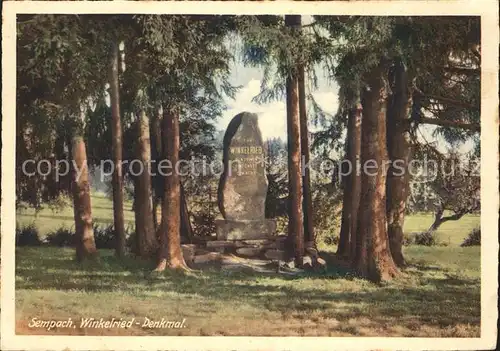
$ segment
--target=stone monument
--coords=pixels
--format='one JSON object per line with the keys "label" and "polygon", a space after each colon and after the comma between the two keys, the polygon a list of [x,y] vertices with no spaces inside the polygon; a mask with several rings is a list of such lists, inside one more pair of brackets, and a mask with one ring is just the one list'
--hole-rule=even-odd
{"label": "stone monument", "polygon": [[218,203],[223,219],[216,219],[217,240],[234,241],[241,240],[270,239],[276,234],[276,220],[265,218],[265,206],[268,184],[265,168],[265,149],[258,123],[258,118],[256,114],[242,112],[234,117],[228,125],[223,142],[223,158],[224,170],[219,182],[218,193]]}

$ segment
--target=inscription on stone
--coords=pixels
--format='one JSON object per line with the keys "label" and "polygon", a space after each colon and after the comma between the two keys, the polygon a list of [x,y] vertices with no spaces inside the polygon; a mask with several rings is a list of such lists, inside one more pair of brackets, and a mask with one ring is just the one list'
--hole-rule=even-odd
{"label": "inscription on stone", "polygon": [[224,136],[223,155],[224,171],[220,179],[218,194],[219,208],[224,219],[216,219],[217,235],[217,240],[235,240],[264,239],[274,236],[276,229],[276,220],[265,218],[265,201],[267,193],[268,183],[265,168],[265,151],[261,133],[258,124],[257,115],[248,112],[244,112],[235,116],[231,121]]}

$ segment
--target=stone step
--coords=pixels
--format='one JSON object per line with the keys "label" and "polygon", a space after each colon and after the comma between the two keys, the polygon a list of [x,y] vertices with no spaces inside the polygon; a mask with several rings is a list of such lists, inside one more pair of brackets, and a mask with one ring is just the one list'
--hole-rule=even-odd
{"label": "stone step", "polygon": [[182,244],[181,247],[184,259],[186,262],[190,262],[192,261],[194,256],[195,256],[196,250],[196,245],[192,244]]}
{"label": "stone step", "polygon": [[285,259],[285,251],[281,250],[271,249],[268,250],[267,249],[264,255],[267,259],[284,261]]}
{"label": "stone step", "polygon": [[318,257],[318,253],[316,249],[314,248],[306,247],[305,250],[305,252],[311,256],[311,257],[316,258]]}
{"label": "stone step", "polygon": [[242,240],[241,242],[245,244],[252,245],[264,246],[273,243],[273,241],[268,239],[252,239],[250,240]]}
{"label": "stone step", "polygon": [[245,247],[254,248],[264,248],[268,249],[272,248],[276,248],[276,244],[274,240],[264,239],[256,239],[252,240],[218,240],[210,241],[206,242],[206,248],[241,248]]}
{"label": "stone step", "polygon": [[251,257],[253,256],[257,256],[262,253],[263,249],[261,248],[243,247],[242,248],[238,248],[236,251],[236,253],[243,256],[247,256]]}
{"label": "stone step", "polygon": [[210,253],[199,255],[193,257],[193,263],[197,264],[200,263],[204,263],[213,261],[217,261],[221,259],[222,258],[222,254],[217,252],[210,252]]}
{"label": "stone step", "polygon": [[209,248],[231,247],[235,247],[235,242],[233,241],[215,240],[213,241],[208,241],[206,242],[206,246]]}
{"label": "stone step", "polygon": [[326,272],[327,268],[327,264],[325,260],[323,258],[319,257],[314,261],[314,270],[317,271],[322,272]]}

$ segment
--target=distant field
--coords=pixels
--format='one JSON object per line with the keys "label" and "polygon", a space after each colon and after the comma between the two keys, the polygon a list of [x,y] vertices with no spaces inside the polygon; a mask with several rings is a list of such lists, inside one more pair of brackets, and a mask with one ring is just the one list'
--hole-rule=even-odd
{"label": "distant field", "polygon": [[[328,263],[328,271],[324,274],[307,273],[296,277],[274,274],[221,271],[212,269],[194,272],[186,275],[167,272],[159,277],[149,276],[151,266],[131,259],[119,262],[111,250],[100,250],[100,262],[80,265],[73,260],[74,252],[69,248],[41,247],[37,248],[23,247],[16,249],[16,332],[20,334],[95,335],[179,335],[324,336],[478,337],[480,333],[480,247],[421,247],[413,246],[404,248],[409,264],[400,279],[381,286],[356,278],[352,273],[332,264],[333,250],[320,253]],[[146,317],[158,320],[162,318],[178,320],[186,319],[186,329],[144,329],[139,326],[128,329],[80,329],[80,319],[89,317],[106,319],[117,318],[142,320]],[[74,329],[55,329],[50,331],[28,328],[28,322],[35,316],[42,319],[66,319],[70,317],[79,323]]]}
{"label": "distant field", "polygon": [[[48,208],[41,211],[36,215],[34,209],[18,210],[16,220],[21,228],[30,224],[34,224],[42,237],[62,227],[72,228],[74,224],[72,204],[68,204],[68,207],[59,212],[54,212]],[[439,240],[454,246],[460,245],[471,230],[476,227],[480,226],[480,215],[466,215],[461,220],[447,222],[442,225],[436,233]],[[108,225],[113,223],[113,207],[112,202],[109,198],[102,194],[96,194],[92,196],[92,206],[94,223],[101,225]],[[429,228],[433,221],[433,214],[414,214],[406,217],[404,229],[405,233],[418,232],[423,231]],[[126,224],[133,225],[135,219],[132,210],[132,204],[129,200],[125,205],[124,211]]]}
{"label": "distant field", "polygon": [[[62,227],[69,228],[74,228],[73,206],[70,202],[67,207],[56,213],[50,209],[44,209],[36,214],[33,208],[28,209],[18,210],[16,216],[16,220],[20,227],[24,227],[33,223],[38,230],[42,237]],[[106,226],[113,223],[113,205],[111,199],[102,194],[94,194],[91,199],[93,220],[95,224]],[[135,220],[132,210],[132,202],[126,201],[124,205],[125,224],[133,224]]]}
{"label": "distant field", "polygon": [[[480,333],[480,247],[458,247],[470,230],[479,225],[479,216],[467,216],[460,220],[444,224],[438,233],[440,240],[447,241],[451,245],[429,247],[412,245],[404,247],[404,254],[409,264],[401,278],[381,287],[358,278],[349,270],[336,266],[334,258],[335,247],[324,247],[320,255],[329,263],[326,274],[308,273],[295,277],[273,274],[234,272],[211,269],[185,274],[167,272],[159,277],[151,277],[151,266],[128,257],[120,262],[110,250],[99,250],[100,260],[80,265],[73,260],[74,250],[70,248],[42,247],[16,247],[16,330],[17,334],[100,335],[164,335],[349,336],[479,337]],[[145,329],[138,327],[123,329],[55,329],[50,331],[28,328],[28,322],[35,316],[42,319],[90,318],[157,319],[186,319],[187,327],[183,329]],[[70,205],[58,214],[45,209],[35,218],[33,211],[19,212],[17,219],[21,226],[33,223],[44,235],[64,225],[69,228],[73,225],[72,209]],[[112,224],[112,202],[101,195],[92,198],[94,221],[100,224]],[[414,215],[407,218],[405,229],[407,233],[426,230],[432,222],[432,215]],[[130,203],[126,203],[125,215],[128,223],[133,223],[134,218]]]}
{"label": "distant field", "polygon": [[[438,240],[445,242],[453,246],[460,245],[473,228],[480,227],[480,215],[472,214],[470,215],[466,215],[457,221],[450,221],[446,222],[439,227],[436,233]],[[413,214],[415,215],[410,215],[405,218],[405,222],[404,229],[405,233],[418,232],[427,230],[433,222],[434,218],[432,214]]]}

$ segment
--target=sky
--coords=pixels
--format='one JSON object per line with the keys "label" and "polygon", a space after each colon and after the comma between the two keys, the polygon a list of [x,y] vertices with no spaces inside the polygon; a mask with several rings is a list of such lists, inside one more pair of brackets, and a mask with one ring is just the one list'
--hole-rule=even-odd
{"label": "sky", "polygon": [[[282,99],[263,104],[256,103],[251,100],[259,94],[261,82],[263,78],[263,68],[245,67],[240,60],[234,60],[229,67],[231,71],[230,82],[233,86],[241,86],[234,99],[226,97],[227,108],[216,122],[216,128],[221,131],[225,131],[232,118],[243,111],[258,114],[259,124],[264,140],[278,137],[285,141],[287,136],[286,127],[286,101]],[[317,67],[315,72],[318,79],[318,88],[312,94],[315,100],[325,112],[335,116],[338,108],[338,84],[326,78],[326,73],[321,68]],[[436,126],[422,125],[418,127],[420,131],[418,138],[427,142],[437,142],[437,148],[442,152],[447,152],[448,145],[441,138],[433,136]],[[241,44],[239,38],[233,38],[227,44],[238,51]],[[473,149],[473,142],[467,142],[459,147],[460,151],[465,153]],[[308,24],[312,22],[312,16],[302,16],[302,24]],[[317,130],[314,126],[309,125],[309,129],[312,133]],[[119,49],[123,50],[122,42]],[[106,99],[109,105],[109,95]]]}
{"label": "sky", "polygon": [[[275,137],[280,137],[286,140],[286,104],[285,99],[264,104],[259,104],[251,101],[260,91],[260,87],[263,76],[263,72],[260,68],[246,67],[239,63],[234,63],[231,68],[231,75],[230,80],[233,85],[242,87],[236,95],[234,100],[227,99],[228,108],[223,115],[218,121],[216,129],[225,130],[232,118],[239,113],[244,112],[257,113],[259,120],[259,125],[264,139]],[[333,82],[329,83],[322,72],[318,71],[318,88],[313,94],[314,98],[325,111],[332,114],[336,113],[338,106],[338,86]]]}
{"label": "sky", "polygon": [[[251,67],[245,67],[242,63],[234,62],[231,67],[231,73],[230,82],[235,86],[242,86],[236,95],[234,100],[229,98],[225,99],[228,107],[216,124],[217,129],[225,131],[232,118],[239,113],[244,112],[257,113],[259,120],[259,125],[264,139],[279,137],[285,141],[287,136],[286,129],[286,104],[285,99],[264,104],[259,104],[251,101],[260,91],[260,86],[263,75],[262,69]],[[336,114],[338,107],[338,86],[335,82],[331,82],[325,77],[325,73],[317,68],[316,73],[318,77],[318,89],[312,93],[315,99],[319,104],[323,110],[331,114]],[[417,137],[423,141],[423,136],[427,142],[437,142],[437,148],[442,152],[446,152],[449,146],[440,138],[433,137],[433,133],[436,127],[431,125],[421,125],[419,128],[420,132]],[[473,142],[467,142],[459,147],[460,152],[465,153],[471,151],[473,147]],[[310,131],[315,131],[314,126],[309,126]]]}
{"label": "sky", "polygon": [[[264,139],[279,137],[286,141],[286,103],[284,99],[264,104],[258,104],[251,101],[260,91],[260,87],[263,76],[263,70],[259,68],[246,67],[240,62],[233,62],[231,66],[231,74],[230,81],[233,85],[242,87],[236,95],[234,100],[230,99],[226,101],[229,107],[224,113],[222,117],[217,124],[217,129],[225,131],[226,127],[234,116],[241,112],[247,112],[256,113],[259,118],[259,124]],[[331,114],[336,114],[338,106],[338,85],[334,82],[330,82],[326,79],[325,74],[320,69],[316,69],[316,74],[318,77],[318,89],[312,93],[316,101],[321,107],[325,111]],[[302,18],[302,24],[305,25],[312,22],[312,16],[304,15]],[[310,130],[314,131],[313,126],[309,126]]]}

